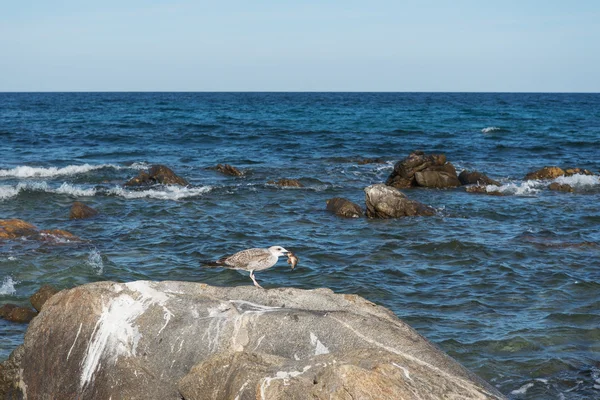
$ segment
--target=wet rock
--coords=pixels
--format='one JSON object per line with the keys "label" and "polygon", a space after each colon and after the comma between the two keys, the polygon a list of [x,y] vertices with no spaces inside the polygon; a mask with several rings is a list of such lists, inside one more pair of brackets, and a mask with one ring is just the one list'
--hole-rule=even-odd
{"label": "wet rock", "polygon": [[31,224],[19,219],[10,219],[8,220],[0,220],[0,239],[13,239],[21,237],[26,237],[33,236],[38,234],[38,228]]}
{"label": "wet rock", "polygon": [[260,290],[252,286],[216,287],[190,282],[155,282],[140,281],[127,283],[98,282],[62,291],[51,297],[29,327],[18,366],[22,372],[7,383],[26,390],[28,398],[84,398],[89,399],[128,398],[161,399],[241,399],[419,398],[500,399],[504,397],[493,387],[471,373],[424,338],[388,310],[356,296],[338,295],[326,289],[306,290],[287,288]]}
{"label": "wet rock", "polygon": [[565,171],[559,167],[553,166],[546,166],[539,170],[528,173],[523,180],[536,180],[553,179],[565,175]]}
{"label": "wet rock", "polygon": [[235,167],[228,164],[218,164],[215,169],[219,172],[226,175],[233,176],[242,176],[243,174],[239,169]]}
{"label": "wet rock", "polygon": [[366,215],[370,218],[395,218],[409,216],[428,216],[435,215],[435,210],[432,208],[416,201],[408,199],[403,193],[396,189],[382,184],[375,184],[364,189],[366,196]]}
{"label": "wet rock", "polygon": [[67,231],[58,229],[44,230],[39,230],[36,226],[19,219],[12,219],[10,220],[0,220],[0,239],[13,239],[24,238],[48,242],[60,242],[64,240],[71,241],[80,241],[81,239]]}
{"label": "wet rock", "polygon": [[34,310],[30,308],[26,307],[13,307],[4,318],[9,321],[13,322],[22,323],[27,323],[31,321],[38,313]]}
{"label": "wet rock", "polygon": [[138,176],[125,183],[124,186],[143,186],[160,184],[167,185],[176,185],[187,186],[188,182],[174,173],[171,169],[164,165],[153,165],[148,172],[141,171]]}
{"label": "wet rock", "polygon": [[477,171],[472,171],[464,170],[459,174],[458,178],[461,184],[464,185],[476,184],[477,185],[491,185],[500,186],[499,182],[488,177],[484,174]]}
{"label": "wet rock", "polygon": [[472,186],[468,186],[465,188],[466,192],[471,193],[483,194],[490,195],[499,196],[503,196],[506,194],[497,190],[488,190],[488,186],[478,185],[474,185]]}
{"label": "wet rock", "polygon": [[350,218],[357,218],[363,216],[363,212],[359,205],[348,200],[344,198],[335,197],[331,199],[327,200],[327,204],[326,209],[331,212],[339,216]]}
{"label": "wet rock", "polygon": [[43,285],[39,290],[30,297],[30,302],[32,305],[38,312],[41,311],[42,307],[48,299],[58,292],[59,290],[49,285]]}
{"label": "wet rock", "polygon": [[9,303],[0,306],[0,318],[7,318],[7,317],[11,312],[14,309],[18,307],[18,305]]}
{"label": "wet rock", "polygon": [[572,187],[568,184],[563,184],[556,182],[552,182],[548,187],[549,190],[565,192],[572,192],[574,191]]}
{"label": "wet rock", "polygon": [[77,201],[73,203],[71,208],[69,218],[72,219],[83,219],[92,217],[98,214],[98,211],[91,207],[86,205],[83,203]]}
{"label": "wet rock", "polygon": [[0,398],[7,400],[22,400],[24,397],[23,391],[19,388],[20,376],[20,368],[23,351],[23,346],[21,345],[14,350],[6,361],[0,363]]}
{"label": "wet rock", "polygon": [[565,176],[571,176],[576,174],[587,175],[594,175],[594,173],[586,169],[578,168],[569,168],[565,169]]}
{"label": "wet rock", "polygon": [[304,187],[304,185],[302,185],[302,183],[295,179],[281,179],[277,181],[269,181],[266,183],[285,187]]}
{"label": "wet rock", "polygon": [[81,239],[75,235],[67,231],[59,229],[53,229],[49,230],[40,230],[40,239],[46,241],[58,243],[65,241],[81,241]]}
{"label": "wet rock", "polygon": [[398,188],[406,188],[418,186],[441,188],[455,187],[460,186],[460,182],[457,177],[455,168],[449,163],[447,163],[446,156],[442,154],[427,155],[421,151],[414,151],[409,156],[395,164],[394,169],[386,181],[386,185]]}

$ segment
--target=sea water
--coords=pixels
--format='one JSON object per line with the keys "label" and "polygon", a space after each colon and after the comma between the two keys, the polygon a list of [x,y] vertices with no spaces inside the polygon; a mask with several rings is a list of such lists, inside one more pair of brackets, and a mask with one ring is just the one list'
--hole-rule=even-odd
{"label": "sea water", "polygon": [[[80,242],[42,243],[30,240],[0,241],[0,303],[28,304],[28,299],[44,282],[62,289],[100,280],[182,280],[229,286],[252,284],[247,274],[231,270],[202,268],[201,261],[215,259],[249,247],[283,246],[297,254],[301,261],[293,272],[282,258],[277,267],[255,274],[264,287],[330,288],[338,293],[355,293],[388,308],[460,362],[515,399],[600,399],[600,181],[598,176],[575,175],[554,180],[572,185],[574,193],[548,191],[549,182],[524,181],[525,174],[547,165],[587,168],[597,174],[600,169],[600,94],[327,93],[3,93],[0,100],[0,219],[21,218],[43,229],[66,229],[84,240]],[[342,196],[364,207],[364,187],[385,181],[396,163],[414,150],[444,154],[457,170],[478,170],[499,181],[503,197],[467,193],[462,189],[404,189],[409,197],[436,208],[437,216],[389,220],[343,219],[326,212],[326,200]],[[189,181],[190,186],[123,187],[123,183],[151,165],[164,164]],[[22,342],[26,326],[0,320],[0,361]],[[69,220],[69,208],[75,200],[96,208],[101,215],[88,220]],[[244,172],[242,177],[224,176],[212,168],[219,163],[229,163]],[[300,179],[304,188],[282,188],[267,182],[284,178]],[[381,159],[379,163],[358,163],[366,158]]]}

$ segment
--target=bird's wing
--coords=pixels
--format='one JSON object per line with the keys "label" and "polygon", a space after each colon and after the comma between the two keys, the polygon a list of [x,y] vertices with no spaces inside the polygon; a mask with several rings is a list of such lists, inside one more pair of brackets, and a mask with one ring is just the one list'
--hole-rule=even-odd
{"label": "bird's wing", "polygon": [[272,256],[268,249],[258,248],[253,248],[251,249],[246,249],[227,257],[220,259],[219,262],[233,267],[240,268],[250,268],[254,264],[262,262]]}

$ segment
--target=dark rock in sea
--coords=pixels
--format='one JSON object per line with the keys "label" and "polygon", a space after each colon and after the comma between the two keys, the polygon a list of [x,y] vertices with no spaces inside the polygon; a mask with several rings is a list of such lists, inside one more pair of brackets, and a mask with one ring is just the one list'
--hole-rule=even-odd
{"label": "dark rock in sea", "polygon": [[506,194],[497,190],[488,190],[487,186],[479,185],[475,185],[471,186],[468,186],[465,188],[466,192],[471,193],[484,194],[488,195],[501,196],[505,196]]}
{"label": "dark rock in sea", "polygon": [[159,184],[168,185],[176,185],[187,186],[189,182],[175,174],[172,170],[164,165],[153,165],[148,172],[141,171],[138,176],[133,178],[124,184],[124,186],[143,186]]}
{"label": "dark rock in sea", "polygon": [[34,310],[30,308],[26,307],[13,307],[7,314],[4,318],[5,319],[12,322],[23,323],[27,323],[31,321],[38,313]]}
{"label": "dark rock in sea", "polygon": [[0,318],[6,318],[12,311],[14,309],[18,307],[20,307],[19,306],[15,304],[8,303],[1,306],[0,307]]}
{"label": "dark rock in sea", "polygon": [[67,231],[58,229],[44,230],[39,230],[36,226],[19,219],[12,219],[8,220],[0,220],[0,239],[13,239],[24,238],[48,242],[60,243],[66,241],[81,241],[81,239]]}
{"label": "dark rock in sea", "polygon": [[446,162],[446,156],[442,154],[432,155],[427,155],[421,151],[414,151],[409,156],[395,164],[394,169],[386,181],[386,185],[398,188],[406,188],[418,186],[438,188],[447,188],[460,186],[460,182],[458,179],[455,168],[451,164]]}
{"label": "dark rock in sea", "polygon": [[62,291],[50,298],[39,315],[30,323],[22,349],[16,350],[0,371],[0,380],[4,387],[21,389],[28,398],[85,399],[133,398],[146,399],[300,399],[361,398],[385,399],[418,398],[504,399],[497,390],[453,360],[386,309],[356,296],[335,294],[327,289],[305,290],[290,288],[263,290],[251,286],[217,287],[188,282],[155,282],[140,281],[127,283],[98,282]]}
{"label": "dark rock in sea", "polygon": [[363,212],[359,205],[348,200],[344,198],[335,197],[331,199],[327,200],[327,204],[326,209],[341,217],[354,218],[358,218],[363,216]]}
{"label": "dark rock in sea", "polygon": [[32,305],[38,312],[41,311],[42,307],[48,299],[58,292],[59,290],[49,285],[43,285],[39,290],[30,297],[30,302]]}
{"label": "dark rock in sea", "polygon": [[228,164],[218,164],[215,168],[217,171],[222,173],[223,174],[231,176],[242,176],[243,174],[239,169],[235,167]]}
{"label": "dark rock in sea", "polygon": [[302,185],[302,183],[295,179],[284,179],[286,178],[275,181],[268,181],[267,183],[269,184],[276,185],[284,187],[304,187],[304,185]]}
{"label": "dark rock in sea", "polygon": [[523,180],[538,180],[553,179],[565,175],[565,171],[559,167],[553,166],[546,166],[539,170],[528,173]]}
{"label": "dark rock in sea", "polygon": [[72,219],[83,219],[92,217],[98,214],[98,211],[91,207],[86,205],[83,203],[77,201],[73,203],[71,208],[69,218]]}
{"label": "dark rock in sea", "polygon": [[572,192],[574,191],[572,187],[568,184],[563,184],[556,182],[552,182],[548,187],[549,190],[565,192]]}
{"label": "dark rock in sea", "polygon": [[484,174],[477,171],[472,171],[464,170],[459,174],[458,178],[461,184],[464,185],[476,184],[477,185],[493,185],[500,186],[499,182],[488,177]]}
{"label": "dark rock in sea", "polygon": [[431,216],[436,214],[433,208],[413,200],[408,199],[403,193],[396,189],[382,184],[377,184],[366,187],[364,190],[366,195],[366,215],[370,218],[394,218],[410,216]]}
{"label": "dark rock in sea", "polygon": [[21,388],[19,388],[20,376],[20,369],[24,346],[20,345],[12,352],[8,359],[0,364],[0,398],[8,400],[22,400],[24,396]]}
{"label": "dark rock in sea", "polygon": [[363,159],[358,159],[357,162],[358,165],[375,164],[384,164],[386,161],[384,159],[380,158],[361,158]]}

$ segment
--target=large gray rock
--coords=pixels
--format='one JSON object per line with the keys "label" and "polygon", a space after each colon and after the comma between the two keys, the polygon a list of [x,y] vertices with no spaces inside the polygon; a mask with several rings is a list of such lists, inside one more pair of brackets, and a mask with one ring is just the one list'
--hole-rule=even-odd
{"label": "large gray rock", "polygon": [[17,375],[13,364],[8,368],[9,374],[0,378],[7,388],[19,387],[27,399],[73,398],[100,399],[327,399],[440,399],[501,399],[500,393],[449,357],[386,309],[353,295],[337,295],[327,289],[307,290],[287,288],[265,290],[249,286],[227,288],[187,282],[156,282],[138,281],[128,283],[98,282],[59,292],[48,300],[27,331]]}
{"label": "large gray rock", "polygon": [[435,210],[432,208],[416,201],[408,199],[403,193],[396,189],[382,184],[375,184],[365,188],[366,215],[370,218],[396,218],[410,216],[430,216],[435,214]]}
{"label": "large gray rock", "polygon": [[464,185],[476,184],[477,185],[493,185],[500,186],[500,182],[490,178],[484,174],[477,171],[472,171],[464,170],[459,174],[458,178],[461,184]]}

